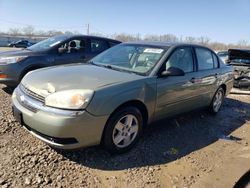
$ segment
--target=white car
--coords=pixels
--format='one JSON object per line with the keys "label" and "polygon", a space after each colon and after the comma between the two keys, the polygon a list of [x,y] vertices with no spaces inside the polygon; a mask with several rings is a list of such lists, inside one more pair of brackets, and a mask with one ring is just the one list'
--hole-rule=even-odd
{"label": "white car", "polygon": [[225,64],[228,59],[228,51],[218,51],[217,54],[223,61]]}

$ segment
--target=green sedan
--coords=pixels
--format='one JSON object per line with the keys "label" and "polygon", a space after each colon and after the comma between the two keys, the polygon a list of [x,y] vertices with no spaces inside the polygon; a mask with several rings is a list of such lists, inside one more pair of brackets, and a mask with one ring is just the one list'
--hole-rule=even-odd
{"label": "green sedan", "polygon": [[53,67],[36,70],[27,74],[15,90],[12,97],[13,103],[13,113],[17,120],[32,134],[43,141],[54,147],[64,149],[73,149],[101,144],[111,152],[118,153],[126,151],[135,145],[140,137],[143,129],[148,123],[206,106],[214,114],[218,113],[224,98],[231,90],[233,83],[232,67],[225,65],[211,49],[202,46],[189,44],[138,42],[133,43],[124,43],[111,48],[92,59],[88,64],[77,64]]}

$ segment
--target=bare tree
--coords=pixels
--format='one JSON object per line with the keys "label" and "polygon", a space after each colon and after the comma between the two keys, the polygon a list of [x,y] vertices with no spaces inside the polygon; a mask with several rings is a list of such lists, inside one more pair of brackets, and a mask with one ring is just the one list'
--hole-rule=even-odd
{"label": "bare tree", "polygon": [[241,47],[246,47],[248,43],[248,41],[243,39],[242,39],[238,41],[238,46]]}
{"label": "bare tree", "polygon": [[189,43],[193,43],[197,42],[197,39],[196,38],[191,36],[187,36],[186,38],[185,36],[185,42]]}
{"label": "bare tree", "polygon": [[97,32],[91,32],[90,35],[94,36],[98,36],[102,37],[105,36],[101,33]]}
{"label": "bare tree", "polygon": [[65,31],[64,34],[70,35],[75,34],[73,32],[69,31]]}
{"label": "bare tree", "polygon": [[16,28],[10,28],[8,31],[9,34],[13,36],[16,36],[21,34],[20,29]]}
{"label": "bare tree", "polygon": [[37,35],[42,36],[46,36],[47,35],[45,31],[43,30],[39,30],[34,33]]}
{"label": "bare tree", "polygon": [[149,34],[145,36],[144,39],[146,41],[160,41],[160,39],[161,39],[159,35],[157,35]]}
{"label": "bare tree", "polygon": [[198,38],[198,42],[203,45],[208,45],[210,40],[208,37],[207,37],[202,36]]}
{"label": "bare tree", "polygon": [[82,34],[80,32],[75,30],[75,31],[72,32],[75,34]]}
{"label": "bare tree", "polygon": [[35,34],[35,30],[33,26],[30,25],[25,27],[22,29],[24,35],[28,36],[30,38]]}
{"label": "bare tree", "polygon": [[178,40],[178,39],[175,35],[171,34],[163,34],[165,35],[160,35],[160,41],[171,42],[177,42]]}
{"label": "bare tree", "polygon": [[129,34],[121,33],[123,34],[117,34],[119,35],[115,34],[113,35],[113,39],[114,38],[117,40],[124,41],[122,42],[133,41],[137,41],[137,36],[136,36]]}

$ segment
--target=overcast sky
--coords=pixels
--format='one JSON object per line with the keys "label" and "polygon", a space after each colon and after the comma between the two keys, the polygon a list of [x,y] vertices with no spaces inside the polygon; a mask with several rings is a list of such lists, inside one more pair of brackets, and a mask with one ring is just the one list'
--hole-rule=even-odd
{"label": "overcast sky", "polygon": [[165,34],[170,33],[180,37],[191,36],[196,37],[205,36],[209,37],[212,41],[216,41],[228,43],[236,43],[240,40],[247,40],[250,44],[250,0],[157,0],[77,0],[0,0],[0,31],[6,31],[10,28],[17,27],[23,27],[27,25],[32,25],[38,30],[53,30],[53,29],[65,31],[65,30],[76,31],[86,34],[86,25],[90,23],[90,32],[96,32],[104,34],[125,33],[135,34],[139,33],[143,35],[150,34]]}

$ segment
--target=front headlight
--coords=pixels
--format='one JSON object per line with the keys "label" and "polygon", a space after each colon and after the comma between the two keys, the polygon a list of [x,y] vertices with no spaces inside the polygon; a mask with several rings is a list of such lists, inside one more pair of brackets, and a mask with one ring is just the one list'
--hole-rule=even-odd
{"label": "front headlight", "polygon": [[86,108],[88,104],[91,100],[93,96],[94,92],[95,91],[89,90],[67,90],[65,91],[61,91],[51,94],[45,98],[45,105],[58,108],[69,109],[82,109]]}
{"label": "front headlight", "polygon": [[22,60],[28,56],[15,56],[13,57],[1,57],[0,60],[0,64],[6,64],[17,63],[21,61]]}

